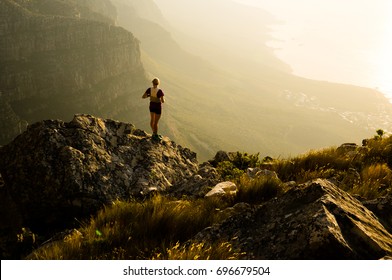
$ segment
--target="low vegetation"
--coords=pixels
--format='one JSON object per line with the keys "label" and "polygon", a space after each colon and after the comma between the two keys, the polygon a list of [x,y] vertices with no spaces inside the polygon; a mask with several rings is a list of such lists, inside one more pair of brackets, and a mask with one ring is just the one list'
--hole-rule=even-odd
{"label": "low vegetation", "polygon": [[[363,199],[373,199],[392,192],[392,137],[385,137],[383,132],[377,131],[377,136],[365,141],[362,147],[350,145],[310,152],[306,154],[283,160],[267,158],[260,159],[258,154],[235,153],[231,160],[218,163],[216,167],[223,179],[234,181],[238,187],[237,195],[224,199],[196,199],[184,198],[177,200],[157,195],[144,201],[117,202],[104,208],[92,219],[60,240],[51,242],[34,251],[28,258],[39,259],[238,259],[244,256],[243,252],[236,251],[229,242],[224,240],[215,244],[188,241],[203,229],[221,221],[225,218],[222,210],[242,201],[251,204],[260,204],[285,192],[289,188],[316,178],[324,178],[329,179],[346,191]],[[257,176],[252,178],[246,174],[247,168],[258,168],[269,171],[271,176]]]}
{"label": "low vegetation", "polygon": [[76,230],[62,240],[54,242],[35,251],[30,257],[37,259],[171,259],[209,259],[230,258],[235,259],[241,253],[232,251],[229,244],[224,242],[219,244],[209,245],[198,243],[193,243],[186,247],[180,245],[198,232],[218,221],[219,217],[219,207],[226,207],[225,202],[218,200],[199,200],[193,201],[183,200],[175,201],[158,195],[143,202],[123,202],[119,201],[101,211],[87,224]]}
{"label": "low vegetation", "polygon": [[313,179],[320,178],[330,179],[340,187],[346,191],[363,199],[372,199],[383,196],[392,192],[391,167],[392,169],[392,136],[384,138],[384,131],[378,130],[376,135],[371,139],[364,140],[363,146],[355,148],[348,145],[335,148],[330,148],[318,151],[312,151],[307,154],[289,159],[277,161],[271,166],[274,171],[278,173],[279,177],[282,181],[294,181],[297,183],[303,183]]}

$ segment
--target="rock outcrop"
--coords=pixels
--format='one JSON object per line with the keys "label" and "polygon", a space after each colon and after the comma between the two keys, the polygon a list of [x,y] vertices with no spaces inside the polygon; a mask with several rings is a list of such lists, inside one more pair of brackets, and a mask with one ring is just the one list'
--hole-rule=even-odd
{"label": "rock outcrop", "polygon": [[194,240],[206,242],[213,242],[219,240],[229,240],[237,249],[247,253],[244,257],[250,259],[379,259],[392,254],[392,235],[386,230],[373,213],[363,206],[363,204],[328,181],[319,179],[291,190],[281,197],[268,202],[260,206],[248,206],[227,219],[222,223],[206,229],[198,234]]}
{"label": "rock outcrop", "polygon": [[26,128],[28,124],[45,119],[71,119],[74,114],[82,112],[118,119],[139,119],[140,105],[136,105],[133,100],[140,98],[143,89],[148,82],[145,77],[145,73],[140,57],[139,41],[129,32],[122,28],[114,25],[116,10],[108,0],[70,0],[62,1],[52,0],[41,1],[1,0],[0,6],[0,144],[6,144]]}
{"label": "rock outcrop", "polygon": [[0,149],[0,172],[6,183],[7,190],[23,215],[24,223],[32,227],[68,221],[74,217],[87,216],[91,215],[102,206],[118,199],[125,200],[137,196],[146,195],[152,191],[162,192],[197,173],[198,167],[195,153],[174,143],[168,139],[164,139],[161,143],[154,142],[149,135],[130,124],[96,118],[89,115],[78,115],[70,122],[52,120],[39,122],[31,126],[11,143]]}
{"label": "rock outcrop", "polygon": [[[96,214],[99,209],[117,200],[139,200],[157,192],[174,200],[185,199],[208,199],[212,202],[225,201],[230,204],[221,209],[216,209],[219,222],[203,230],[185,244],[200,243],[230,242],[235,250],[247,253],[242,257],[249,259],[385,259],[392,257],[391,210],[391,197],[388,196],[370,201],[361,202],[326,179],[318,179],[301,185],[285,183],[288,189],[286,193],[261,204],[241,201],[235,205],[232,200],[241,189],[242,183],[224,182],[215,168],[208,162],[199,165],[194,152],[178,145],[166,137],[160,142],[153,141],[150,135],[131,124],[87,115],[75,115],[72,121],[48,120],[35,123],[10,143],[0,148],[0,214],[2,218],[0,225],[0,252],[3,257],[10,258],[28,254],[36,234],[45,240],[50,239],[58,233],[71,231],[78,226],[72,223],[75,218],[88,218]],[[260,176],[275,179],[277,174],[268,170],[248,169],[247,175],[251,181]],[[13,238],[17,235],[23,235],[29,247],[21,246]]]}

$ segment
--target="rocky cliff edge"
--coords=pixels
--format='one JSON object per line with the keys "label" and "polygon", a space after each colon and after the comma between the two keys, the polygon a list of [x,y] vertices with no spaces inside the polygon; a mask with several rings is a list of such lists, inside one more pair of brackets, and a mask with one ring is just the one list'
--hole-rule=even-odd
{"label": "rocky cliff edge", "polygon": [[22,134],[9,144],[0,149],[0,172],[6,183],[7,190],[12,198],[17,204],[23,214],[23,220],[31,225],[41,225],[59,221],[59,217],[70,218],[74,216],[87,216],[93,213],[103,205],[118,200],[126,200],[132,197],[148,194],[153,191],[163,191],[196,173],[198,169],[196,154],[186,148],[180,146],[166,138],[159,143],[152,141],[150,135],[136,128],[131,124],[97,118],[90,115],[77,115],[68,123],[57,120],[50,120],[39,122],[28,127],[27,131]]}

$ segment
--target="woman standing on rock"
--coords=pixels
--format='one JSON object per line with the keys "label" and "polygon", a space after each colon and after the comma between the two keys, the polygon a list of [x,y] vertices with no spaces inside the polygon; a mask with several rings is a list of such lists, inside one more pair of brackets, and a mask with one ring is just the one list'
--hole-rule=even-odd
{"label": "woman standing on rock", "polygon": [[151,119],[150,124],[151,127],[153,132],[152,139],[155,140],[159,140],[163,137],[162,136],[158,134],[158,123],[161,116],[162,108],[162,103],[166,102],[165,101],[164,98],[164,94],[162,90],[158,87],[160,83],[159,79],[155,77],[152,81],[152,83],[153,87],[147,89],[145,93],[143,94],[142,98],[144,99],[150,97],[150,103],[149,107]]}

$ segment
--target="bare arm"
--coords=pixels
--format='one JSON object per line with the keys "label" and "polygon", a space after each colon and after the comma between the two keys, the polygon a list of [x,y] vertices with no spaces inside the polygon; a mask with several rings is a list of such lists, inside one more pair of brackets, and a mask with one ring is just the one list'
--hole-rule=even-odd
{"label": "bare arm", "polygon": [[163,95],[161,98],[160,96],[160,99],[161,103],[165,103],[165,100]]}

